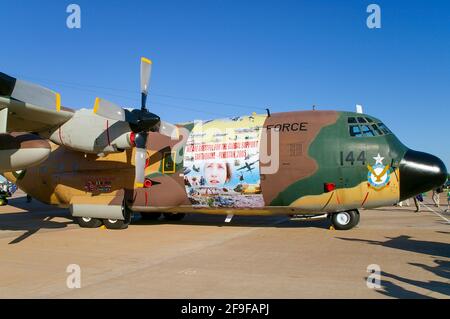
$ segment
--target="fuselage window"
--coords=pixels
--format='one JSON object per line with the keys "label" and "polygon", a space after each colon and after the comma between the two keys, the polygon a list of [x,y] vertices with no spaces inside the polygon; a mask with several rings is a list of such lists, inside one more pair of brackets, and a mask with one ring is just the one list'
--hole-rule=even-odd
{"label": "fuselage window", "polygon": [[366,122],[373,123],[373,120],[367,117],[365,119],[368,121]]}
{"label": "fuselage window", "polygon": [[348,123],[357,123],[355,118],[353,117],[349,117],[348,119]]}
{"label": "fuselage window", "polygon": [[359,126],[357,125],[350,125],[349,128],[350,135],[353,136],[359,137],[362,136],[361,130]]}
{"label": "fuselage window", "polygon": [[176,169],[175,160],[176,152],[165,152],[163,157],[163,161],[162,168],[163,166],[162,172],[165,173],[174,173]]}

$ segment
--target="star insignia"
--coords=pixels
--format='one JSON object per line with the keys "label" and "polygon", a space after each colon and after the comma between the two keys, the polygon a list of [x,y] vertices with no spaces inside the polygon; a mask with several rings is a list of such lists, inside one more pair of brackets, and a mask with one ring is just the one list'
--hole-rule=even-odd
{"label": "star insignia", "polygon": [[376,160],[376,164],[380,164],[383,165],[382,161],[384,160],[384,157],[381,157],[379,153],[378,154],[376,157],[373,157],[374,160]]}

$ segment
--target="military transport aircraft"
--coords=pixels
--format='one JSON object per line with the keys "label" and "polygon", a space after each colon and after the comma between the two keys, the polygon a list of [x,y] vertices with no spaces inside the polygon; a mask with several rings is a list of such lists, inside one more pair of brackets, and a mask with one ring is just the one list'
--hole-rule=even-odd
{"label": "military transport aircraft", "polygon": [[[147,110],[146,105],[152,62],[142,57],[141,62],[141,109],[125,109],[101,98],[96,99],[92,110],[84,109],[74,110],[64,107],[59,93],[0,73],[0,172],[31,196],[45,203],[69,208],[72,215],[81,227],[98,227],[103,224],[110,229],[125,229],[130,222],[132,213],[141,213],[143,218],[158,219],[162,213],[167,220],[180,220],[187,213],[254,215],[302,215],[306,216],[327,214],[336,229],[345,230],[356,226],[360,219],[358,209],[390,205],[443,184],[447,177],[446,167],[440,159],[432,155],[408,149],[380,120],[366,114],[335,111],[301,111],[243,116],[217,120],[191,122],[174,125],[165,122]],[[260,160],[253,173],[244,177],[237,169],[235,163],[243,162],[251,154]]]}

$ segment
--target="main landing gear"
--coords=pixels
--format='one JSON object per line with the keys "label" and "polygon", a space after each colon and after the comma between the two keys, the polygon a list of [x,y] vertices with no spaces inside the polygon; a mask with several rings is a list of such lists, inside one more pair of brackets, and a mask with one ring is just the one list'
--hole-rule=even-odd
{"label": "main landing gear", "polygon": [[95,228],[99,227],[103,225],[109,229],[126,229],[131,221],[131,211],[126,207],[122,209],[124,218],[123,220],[117,219],[102,219],[90,217],[76,217],[76,220],[80,227],[85,228]]}
{"label": "main landing gear", "polygon": [[329,215],[329,217],[333,226],[336,230],[348,230],[354,227],[358,224],[360,220],[360,215],[357,209],[353,210],[352,210],[334,213]]}
{"label": "main landing gear", "polygon": [[102,224],[102,220],[96,218],[86,217],[77,217],[76,220],[79,226],[83,228],[96,228],[101,226]]}
{"label": "main landing gear", "polygon": [[[124,220],[114,219],[103,219],[88,217],[76,217],[76,221],[80,227],[85,228],[95,228],[99,227],[103,225],[109,229],[126,229],[131,221],[131,213],[127,210]],[[141,213],[141,219],[148,221],[155,221],[159,219],[162,215],[166,221],[179,221],[183,219],[186,214],[182,213]]]}
{"label": "main landing gear", "polygon": [[103,225],[105,225],[106,228],[111,229],[125,229],[129,226],[130,220],[107,219],[102,219],[87,217],[77,217],[76,220],[79,226],[83,228],[97,228]]}

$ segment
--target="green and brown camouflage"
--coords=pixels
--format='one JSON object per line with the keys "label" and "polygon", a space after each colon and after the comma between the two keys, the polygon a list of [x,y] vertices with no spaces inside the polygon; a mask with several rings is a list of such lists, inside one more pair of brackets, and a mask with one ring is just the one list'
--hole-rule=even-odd
{"label": "green and brown camouflage", "polygon": [[189,213],[259,215],[310,215],[328,214],[339,229],[348,229],[355,226],[359,220],[358,209],[389,205],[442,185],[447,177],[446,167],[438,157],[409,149],[379,120],[366,114],[334,111],[299,111],[228,118],[171,125],[145,109],[152,61],[141,58],[141,109],[128,110],[103,99],[96,98],[93,110],[84,109],[72,110],[62,106],[60,93],[0,73],[0,169],[7,178],[33,197],[45,203],[69,208],[82,227],[97,227],[103,223],[111,228],[121,228],[130,222],[131,211],[152,215]]}
{"label": "green and brown camouflage", "polygon": [[[186,168],[186,142],[180,137],[175,140],[157,133],[150,133],[147,143],[149,156],[144,187],[137,189],[133,188],[134,174],[134,149],[99,157],[92,154],[83,154],[57,145],[49,141],[53,149],[47,160],[36,167],[28,168],[20,179],[16,179],[17,173],[5,173],[6,177],[32,196],[43,202],[64,207],[83,204],[120,206],[123,202],[134,211],[155,212],[195,212],[219,214],[231,213],[250,215],[300,213],[316,214],[393,204],[402,199],[400,182],[402,178],[401,163],[408,150],[380,120],[364,114],[332,111],[297,111],[299,112],[276,113],[269,116],[259,115],[262,129],[259,136],[257,156],[268,150],[261,150],[261,136],[275,129],[279,134],[279,166],[275,173],[264,174],[260,171],[264,164],[258,162],[258,176],[252,180],[259,181],[251,193],[237,192],[232,195],[206,193],[206,205],[199,205],[190,198]],[[384,179],[378,184],[371,181],[372,174],[369,167],[380,166]],[[208,121],[202,125],[222,128],[228,119]],[[179,124],[191,137],[196,123]],[[239,117],[244,129],[248,128],[248,120],[253,116]],[[247,200],[253,197],[259,200],[245,205],[238,196]],[[202,164],[202,160],[196,162]]]}

